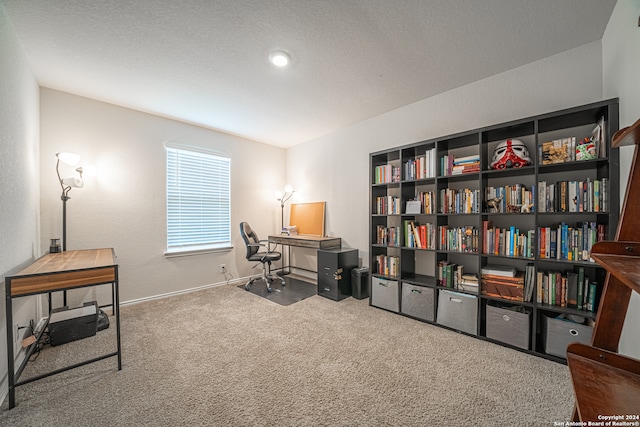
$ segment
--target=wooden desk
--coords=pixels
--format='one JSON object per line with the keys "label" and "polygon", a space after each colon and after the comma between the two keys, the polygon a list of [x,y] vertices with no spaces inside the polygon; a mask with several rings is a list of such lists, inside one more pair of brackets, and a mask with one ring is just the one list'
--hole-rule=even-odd
{"label": "wooden desk", "polygon": [[294,235],[290,236],[282,235],[275,235],[267,237],[268,239],[282,245],[311,248],[316,249],[322,249],[341,248],[341,238],[334,238],[311,235]]}
{"label": "wooden desk", "polygon": [[[288,258],[290,263],[290,250],[291,246],[315,249],[324,249],[341,248],[341,238],[336,238],[311,235],[294,235],[290,236],[284,235],[272,235],[268,237],[268,239],[278,244],[288,247]],[[291,270],[292,266],[288,264],[286,272],[285,267],[284,255],[283,257],[281,270],[283,274],[289,274]],[[292,267],[299,269],[316,273],[316,271],[306,269],[299,267]]]}
{"label": "wooden desk", "polygon": [[[121,351],[119,301],[118,266],[113,248],[100,249],[69,251],[46,254],[19,272],[5,277],[7,348],[7,357],[9,392],[9,409],[15,407],[15,387],[110,357],[117,356],[118,370],[121,370]],[[116,322],[117,351],[31,378],[21,382],[19,378],[38,342],[33,344],[28,348],[23,362],[16,371],[14,364],[12,302],[14,298],[100,285],[112,284],[112,304]],[[47,325],[45,325],[36,338],[39,340]]]}

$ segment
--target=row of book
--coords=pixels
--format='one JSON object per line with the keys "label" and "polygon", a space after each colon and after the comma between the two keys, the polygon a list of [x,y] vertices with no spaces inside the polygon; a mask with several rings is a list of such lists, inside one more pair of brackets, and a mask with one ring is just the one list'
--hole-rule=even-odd
{"label": "row of book", "polygon": [[452,154],[448,154],[440,157],[441,176],[449,176],[470,173],[475,173],[480,171],[480,155],[472,155],[460,157],[456,157]]}
{"label": "row of book", "polygon": [[427,214],[431,214],[435,213],[436,209],[435,202],[434,193],[430,191],[426,192],[418,192],[417,197],[416,195],[416,200],[420,202],[421,208],[421,213]]}
{"label": "row of book", "polygon": [[504,228],[493,227],[490,221],[483,221],[483,240],[482,253],[504,256],[534,258],[536,251],[536,245],[535,230],[530,230],[521,232],[519,228],[512,226]]}
{"label": "row of book", "polygon": [[376,197],[376,203],[375,210],[376,214],[385,215],[392,215],[401,213],[401,203],[399,197],[393,196],[387,195],[389,196],[382,196]]}
{"label": "row of book", "polygon": [[539,258],[564,260],[573,261],[589,261],[591,248],[596,242],[604,240],[606,235],[606,225],[593,222],[582,221],[577,223],[575,227],[570,227],[563,222],[556,226],[552,227],[538,227],[537,232],[538,238]]}
{"label": "row of book", "polygon": [[376,256],[376,267],[375,271],[381,275],[395,277],[399,277],[400,273],[400,261],[399,257],[395,256],[389,256],[382,254]]}
{"label": "row of book", "polygon": [[400,167],[390,164],[375,166],[374,184],[376,184],[396,182],[400,182]]}
{"label": "row of book", "polygon": [[440,213],[447,214],[453,213],[458,214],[463,214],[480,213],[480,190],[446,188],[441,190],[440,191],[439,199]]}
{"label": "row of book", "polygon": [[431,223],[423,224],[419,224],[409,220],[404,221],[405,245],[410,248],[429,249],[436,249],[436,232],[437,230],[435,225]]}
{"label": "row of book", "polygon": [[436,175],[436,155],[435,148],[427,150],[424,156],[419,156],[414,159],[408,160],[404,165],[404,174],[405,180],[419,180],[437,176]]}
{"label": "row of book", "polygon": [[585,273],[583,267],[577,267],[575,271],[559,272],[547,272],[539,271],[537,274],[537,302],[540,303],[595,312],[597,308],[597,283],[592,281]]}
{"label": "row of book", "polygon": [[467,292],[478,293],[478,277],[474,274],[465,274],[463,265],[458,264],[447,261],[438,261],[437,281],[437,285],[453,289],[463,290]]}
{"label": "row of book", "polygon": [[479,248],[479,230],[472,226],[455,227],[446,225],[438,227],[438,250],[470,253],[478,252]]}
{"label": "row of book", "polygon": [[535,212],[534,200],[535,202],[535,186],[528,190],[523,184],[515,184],[498,187],[489,186],[485,188],[485,200],[487,203],[487,211],[497,213],[512,213],[521,212],[524,205],[531,212]]}
{"label": "row of book", "polygon": [[379,224],[376,228],[376,242],[378,245],[395,246],[400,246],[401,244],[400,238],[401,238],[400,227],[386,227]]}
{"label": "row of book", "polygon": [[583,181],[560,181],[548,184],[545,180],[538,183],[538,206],[539,212],[607,212],[609,209],[608,178],[592,180],[588,178]]}

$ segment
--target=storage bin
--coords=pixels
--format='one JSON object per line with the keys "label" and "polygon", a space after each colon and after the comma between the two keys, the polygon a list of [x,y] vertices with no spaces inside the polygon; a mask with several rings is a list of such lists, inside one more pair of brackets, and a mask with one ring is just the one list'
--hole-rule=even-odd
{"label": "storage bin", "polygon": [[593,327],[588,325],[580,324],[569,320],[561,316],[555,317],[551,317],[544,315],[543,324],[543,338],[544,352],[551,355],[566,358],[566,350],[569,343],[578,342],[586,344],[590,344],[593,331]]}
{"label": "storage bin", "polygon": [[409,315],[421,319],[431,321],[435,321],[435,289],[433,288],[418,286],[403,282],[401,285],[401,313]]}
{"label": "storage bin", "polygon": [[520,311],[515,311],[514,308],[521,310],[528,310],[523,307],[518,306],[514,307],[500,307],[487,304],[486,309],[486,337],[517,347],[527,350],[530,348],[530,327],[531,315],[530,311],[526,312]]}
{"label": "storage bin", "polygon": [[473,335],[477,335],[477,297],[471,295],[445,290],[440,290],[438,297],[437,323]]}
{"label": "storage bin", "polygon": [[371,283],[371,305],[398,313],[399,311],[400,298],[399,285],[398,281],[379,278],[377,277],[373,277]]}

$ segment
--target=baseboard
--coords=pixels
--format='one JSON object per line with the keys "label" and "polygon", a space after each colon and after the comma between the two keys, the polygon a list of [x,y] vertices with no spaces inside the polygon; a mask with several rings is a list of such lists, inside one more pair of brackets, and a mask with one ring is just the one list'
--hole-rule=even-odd
{"label": "baseboard", "polygon": [[120,301],[120,306],[132,305],[144,302],[162,299],[179,295],[186,294],[207,289],[221,286],[234,285],[245,283],[249,280],[249,276],[245,277],[234,279],[227,281],[209,284],[197,287],[152,296],[121,302]]}

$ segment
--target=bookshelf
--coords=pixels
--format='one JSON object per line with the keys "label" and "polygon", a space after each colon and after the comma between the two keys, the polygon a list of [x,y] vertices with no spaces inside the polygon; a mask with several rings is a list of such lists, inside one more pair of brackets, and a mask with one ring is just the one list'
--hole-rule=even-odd
{"label": "bookshelf", "polygon": [[[385,288],[385,298],[398,298],[398,313],[424,322],[451,327],[437,318],[450,318],[449,303],[442,300],[451,293],[469,296],[475,305],[470,327],[451,329],[476,331],[470,335],[564,363],[565,356],[551,350],[547,322],[560,316],[590,324],[596,319],[598,299],[603,289],[607,272],[589,257],[589,249],[596,240],[613,239],[619,216],[619,153],[608,146],[611,137],[618,129],[618,100],[612,99],[396,147],[370,154],[370,239],[371,292],[379,282],[395,288],[391,293]],[[491,169],[494,151],[507,140],[522,141],[529,154],[529,165]],[[501,340],[493,322],[495,307],[526,316],[528,325],[507,333],[523,336]],[[510,283],[483,281],[482,270],[494,265],[515,268],[518,276]],[[421,294],[432,316],[415,316],[416,303],[404,298]],[[419,293],[401,292],[404,287],[426,291]],[[403,302],[412,307],[411,313],[403,312]],[[369,304],[385,309],[388,305],[374,304],[372,295]],[[528,342],[514,347],[511,342]],[[479,284],[474,287],[473,276]]]}

